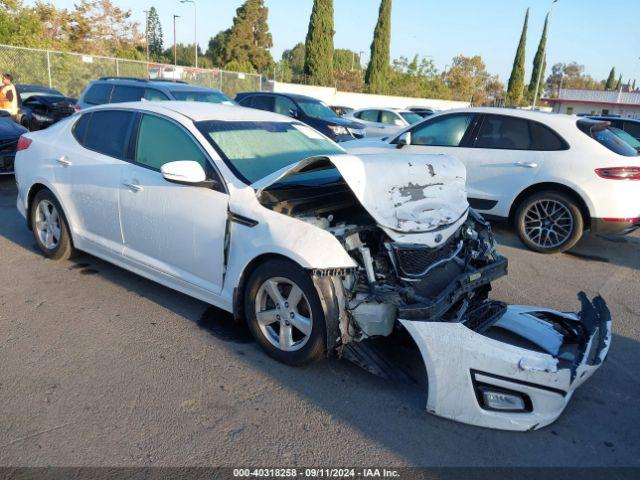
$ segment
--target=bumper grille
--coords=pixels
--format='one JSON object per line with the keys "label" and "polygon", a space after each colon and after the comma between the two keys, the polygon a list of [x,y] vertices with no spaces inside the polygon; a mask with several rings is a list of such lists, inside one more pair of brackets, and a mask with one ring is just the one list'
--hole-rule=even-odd
{"label": "bumper grille", "polygon": [[437,249],[430,248],[420,245],[402,245],[394,244],[393,249],[396,257],[397,265],[403,275],[410,276],[418,276],[424,273],[427,268],[436,262],[449,257],[453,253],[452,246],[446,245]]}

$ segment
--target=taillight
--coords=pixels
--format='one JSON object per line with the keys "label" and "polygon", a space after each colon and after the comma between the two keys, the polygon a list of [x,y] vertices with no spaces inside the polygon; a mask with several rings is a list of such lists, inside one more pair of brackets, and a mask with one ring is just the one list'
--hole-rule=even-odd
{"label": "taillight", "polygon": [[74,103],[73,108],[76,111],[80,111],[81,109],[80,105],[76,104],[75,105]]}
{"label": "taillight", "polygon": [[32,140],[23,136],[21,136],[18,141],[17,146],[17,151],[20,151],[28,149],[32,142]]}
{"label": "taillight", "polygon": [[640,167],[636,166],[628,166],[626,167],[611,167],[599,168],[595,170],[596,174],[601,177],[606,179],[623,180],[640,180]]}

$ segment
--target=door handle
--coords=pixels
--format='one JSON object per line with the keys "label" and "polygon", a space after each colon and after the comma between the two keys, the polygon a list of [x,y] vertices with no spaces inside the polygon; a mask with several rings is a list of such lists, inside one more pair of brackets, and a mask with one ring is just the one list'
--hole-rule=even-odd
{"label": "door handle", "polygon": [[538,167],[538,164],[533,162],[524,162],[518,161],[520,162],[516,162],[513,164],[520,167],[529,168],[534,168]]}
{"label": "door handle", "polygon": [[66,156],[62,156],[56,159],[56,161],[61,165],[64,167],[67,167],[72,165],[72,162],[69,161]]}
{"label": "door handle", "polygon": [[143,187],[139,185],[131,183],[123,183],[123,185],[133,192],[135,193],[143,190]]}

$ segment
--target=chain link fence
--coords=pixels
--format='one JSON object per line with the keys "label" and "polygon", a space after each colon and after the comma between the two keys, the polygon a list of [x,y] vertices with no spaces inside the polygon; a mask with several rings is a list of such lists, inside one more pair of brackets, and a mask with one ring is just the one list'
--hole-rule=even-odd
{"label": "chain link fence", "polygon": [[262,91],[262,77],[257,74],[231,72],[218,69],[206,69],[116,58],[4,45],[0,45],[0,72],[7,72],[13,75],[15,84],[31,84],[47,86],[60,91],[68,96],[77,98],[91,80],[106,76],[115,76],[185,81],[192,84],[219,89],[232,99],[240,91]]}

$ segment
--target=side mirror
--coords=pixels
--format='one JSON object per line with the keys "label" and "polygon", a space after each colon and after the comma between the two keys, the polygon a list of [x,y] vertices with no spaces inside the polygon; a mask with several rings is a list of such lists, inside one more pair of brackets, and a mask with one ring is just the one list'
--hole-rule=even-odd
{"label": "side mirror", "polygon": [[411,145],[411,132],[405,132],[399,136],[397,140],[397,148],[400,149],[404,147],[405,146]]}
{"label": "side mirror", "polygon": [[206,174],[203,168],[198,162],[189,160],[183,160],[179,161],[169,162],[161,166],[161,173],[164,179],[170,182],[180,184],[198,186],[203,186],[206,182]]}
{"label": "side mirror", "polygon": [[294,118],[298,118],[298,110],[296,109],[291,108],[288,112],[290,117]]}

